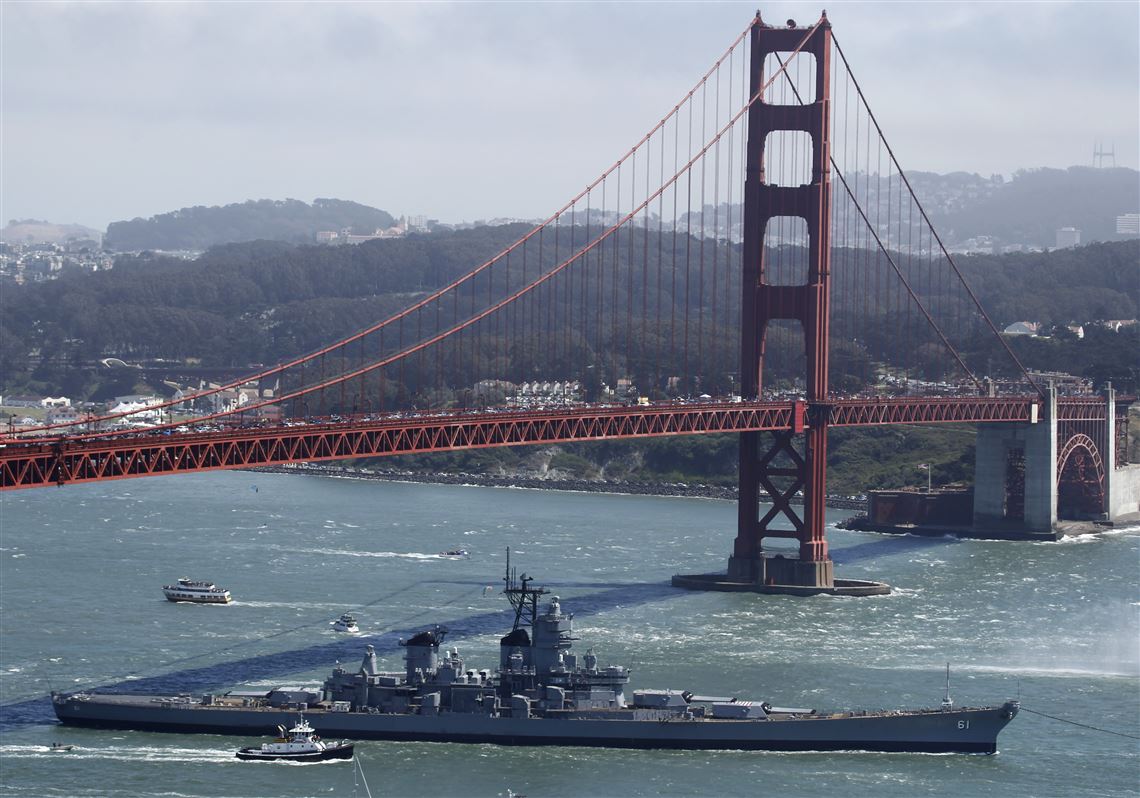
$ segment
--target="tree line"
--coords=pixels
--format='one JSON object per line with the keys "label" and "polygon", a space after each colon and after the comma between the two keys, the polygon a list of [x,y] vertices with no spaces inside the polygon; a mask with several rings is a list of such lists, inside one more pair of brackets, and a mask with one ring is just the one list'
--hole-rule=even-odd
{"label": "tree line", "polygon": [[[278,362],[329,343],[388,316],[496,254],[526,231],[525,225],[511,225],[410,236],[344,248],[259,241],[214,247],[192,261],[147,252],[117,257],[113,270],[95,273],[66,273],[52,282],[5,287],[4,315],[0,318],[0,383],[7,392],[26,389],[54,392],[99,378],[90,373],[98,358],[200,360],[203,364],[239,368],[246,364]],[[1125,391],[1136,384],[1136,327],[1117,333],[1089,324],[1080,340],[1063,329],[1070,322],[1135,318],[1140,304],[1140,242],[1126,240],[1046,253],[962,257],[958,264],[998,326],[1019,320],[1041,321],[1056,331],[1050,339],[1017,339],[1012,344],[1029,367],[1110,379]],[[553,298],[551,322],[570,326],[568,340],[591,351],[562,354],[605,365],[610,372],[681,373],[681,362],[649,363],[653,351],[666,352],[668,333],[645,307],[671,307],[692,317],[713,315],[714,289],[722,298],[730,293],[737,305],[715,311],[728,314],[727,328],[739,317],[739,277],[727,288],[691,275],[688,283],[650,282],[650,289],[661,294],[644,303],[630,299],[628,274],[640,277],[645,250],[666,253],[695,245],[681,236],[638,233],[631,247],[617,251],[618,279],[586,275],[587,294],[604,290],[619,308],[632,307],[635,314],[609,336],[587,328],[564,294]],[[832,382],[839,390],[858,389],[882,360],[894,358],[920,376],[938,380],[945,358],[931,356],[925,367],[923,346],[934,346],[933,339],[900,340],[898,320],[886,316],[860,319],[863,331],[859,341],[834,341]],[[551,354],[524,340],[503,342],[494,376],[519,378],[545,369],[552,379],[590,376],[559,372]],[[802,371],[802,335],[777,326],[769,334],[768,358],[775,380]],[[703,367],[717,389],[729,390],[728,375],[738,370],[736,338],[710,335]],[[981,334],[965,347],[978,362],[1004,362],[1000,341]],[[862,314],[860,296],[833,295],[833,329]],[[638,339],[644,362],[626,362],[616,346],[628,327]],[[722,262],[739,263],[739,248],[720,244]]]}

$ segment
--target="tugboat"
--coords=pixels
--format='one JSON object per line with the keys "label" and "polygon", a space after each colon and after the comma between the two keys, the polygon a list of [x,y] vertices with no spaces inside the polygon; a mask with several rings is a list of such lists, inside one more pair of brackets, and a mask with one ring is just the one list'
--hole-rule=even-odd
{"label": "tugboat", "polygon": [[360,631],[355,617],[350,613],[344,613],[332,624],[334,631],[357,635]]}
{"label": "tugboat", "polygon": [[629,692],[630,671],[622,665],[603,665],[592,650],[573,654],[573,613],[564,611],[560,599],[513,572],[508,559],[504,593],[513,610],[514,626],[501,640],[498,667],[477,669],[464,661],[457,648],[444,646],[446,628],[434,625],[399,643],[405,649],[403,670],[385,671],[374,647],[370,645],[357,668],[336,666],[321,688],[275,688],[262,693],[206,694],[199,697],[80,692],[52,694],[53,709],[63,724],[185,733],[263,734],[302,709],[325,733],[351,739],[664,749],[734,749],[738,750],[996,753],[998,733],[1019,713],[1020,703],[1012,700],[985,707],[959,707],[946,695],[940,706],[918,709],[824,711],[738,696],[714,696],[687,689],[640,689]]}
{"label": "tugboat", "polygon": [[279,737],[270,743],[264,743],[259,747],[242,748],[235,754],[237,758],[246,761],[269,761],[282,760],[308,762],[338,759],[351,759],[353,755],[354,745],[346,741],[335,743],[326,743],[319,738],[315,731],[302,716],[294,727],[286,731],[284,726],[278,726]]}
{"label": "tugboat", "polygon": [[218,587],[212,582],[192,580],[187,578],[179,578],[176,585],[164,585],[162,589],[167,599],[172,602],[211,603],[231,603],[231,596],[229,591]]}

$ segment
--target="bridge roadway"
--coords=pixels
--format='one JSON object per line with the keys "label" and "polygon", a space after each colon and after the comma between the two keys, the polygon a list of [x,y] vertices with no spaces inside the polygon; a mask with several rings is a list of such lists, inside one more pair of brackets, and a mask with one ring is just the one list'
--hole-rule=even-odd
{"label": "bridge roadway", "polygon": [[591,406],[523,411],[398,414],[381,418],[232,428],[206,432],[130,431],[97,436],[5,439],[0,454],[0,490],[40,487],[127,478],[290,463],[433,452],[472,448],[674,435],[755,431],[803,431],[824,413],[830,426],[1029,421],[1040,400],[1035,397],[844,399],[814,406],[801,401],[663,403],[644,406]]}

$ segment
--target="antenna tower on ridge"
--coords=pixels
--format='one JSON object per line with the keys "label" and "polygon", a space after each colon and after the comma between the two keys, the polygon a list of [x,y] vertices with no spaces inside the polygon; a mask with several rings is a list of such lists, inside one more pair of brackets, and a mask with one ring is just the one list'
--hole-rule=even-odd
{"label": "antenna tower on ridge", "polygon": [[1104,168],[1106,159],[1111,160],[1111,168],[1116,168],[1115,157],[1115,145],[1113,144],[1111,148],[1106,150],[1101,142],[1094,143],[1093,162],[1093,168]]}

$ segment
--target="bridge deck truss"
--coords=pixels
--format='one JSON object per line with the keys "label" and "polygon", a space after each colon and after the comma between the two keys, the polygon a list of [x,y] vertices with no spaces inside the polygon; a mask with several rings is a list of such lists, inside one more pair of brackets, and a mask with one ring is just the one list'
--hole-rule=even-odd
{"label": "bridge deck truss", "polygon": [[460,414],[264,428],[239,428],[215,432],[160,435],[147,434],[72,441],[64,438],[44,442],[10,441],[0,452],[0,490],[48,486],[201,471],[478,448],[676,435],[763,431],[801,431],[826,412],[831,426],[921,423],[968,423],[1029,420],[1036,398],[877,399],[842,400],[812,407],[803,402],[736,402],[638,407],[592,407],[517,413]]}

